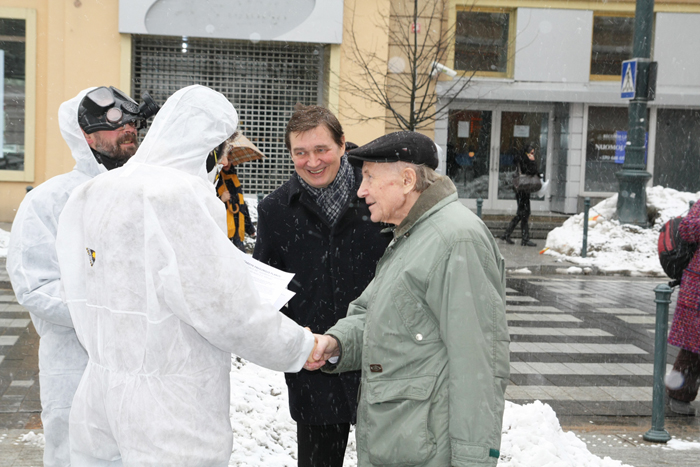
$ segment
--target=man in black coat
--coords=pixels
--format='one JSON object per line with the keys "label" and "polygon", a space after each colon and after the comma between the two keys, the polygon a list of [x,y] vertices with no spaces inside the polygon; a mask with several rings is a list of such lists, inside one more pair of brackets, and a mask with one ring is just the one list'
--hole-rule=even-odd
{"label": "man in black coat", "polygon": [[[346,315],[349,303],[359,296],[374,276],[376,266],[392,236],[380,233],[382,226],[371,222],[369,210],[364,200],[356,197],[362,178],[361,172],[350,165],[345,154],[345,139],[341,125],[335,116],[325,108],[316,106],[298,106],[286,128],[285,143],[294,163],[295,172],[289,180],[262,201],[258,207],[258,230],[254,258],[295,275],[289,287],[296,294],[282,311],[302,326],[306,326],[316,333],[322,333]],[[298,467],[342,467],[351,422],[355,423],[360,372],[331,375],[303,370],[295,374],[286,374],[291,416],[297,422],[298,454]]]}

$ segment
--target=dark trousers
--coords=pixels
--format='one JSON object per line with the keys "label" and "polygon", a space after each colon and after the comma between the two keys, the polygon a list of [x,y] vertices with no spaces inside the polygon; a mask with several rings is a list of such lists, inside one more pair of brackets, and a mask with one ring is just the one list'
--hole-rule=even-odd
{"label": "dark trousers", "polygon": [[529,241],[529,225],[528,225],[530,214],[530,193],[524,193],[516,192],[517,209],[516,214],[507,227],[505,231],[504,237],[509,238],[518,224],[521,223],[521,229],[522,235],[521,240],[523,244]]}
{"label": "dark trousers", "polygon": [[350,424],[315,425],[297,424],[298,454],[298,467],[342,467],[349,434]]}
{"label": "dark trousers", "polygon": [[700,376],[700,355],[684,349],[680,349],[673,366],[673,369],[683,374],[685,378],[684,386],[676,390],[668,390],[668,394],[671,398],[685,402],[690,402],[696,399],[698,392],[698,379]]}

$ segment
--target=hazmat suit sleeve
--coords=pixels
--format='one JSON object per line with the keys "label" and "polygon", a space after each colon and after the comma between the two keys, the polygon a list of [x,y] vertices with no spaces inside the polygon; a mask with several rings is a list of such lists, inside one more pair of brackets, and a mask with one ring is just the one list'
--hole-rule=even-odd
{"label": "hazmat suit sleeve", "polygon": [[60,326],[73,327],[68,307],[62,300],[60,290],[60,273],[55,246],[57,223],[60,210],[68,196],[64,193],[53,193],[53,196],[35,196],[42,191],[39,187],[28,194],[19,209],[12,226],[7,261],[7,270],[19,304],[41,319]]}
{"label": "hazmat suit sleeve", "polygon": [[[438,263],[429,278],[426,300],[432,310],[439,317],[441,338],[447,348],[449,376],[449,432],[452,450],[452,466],[495,465],[496,459],[489,457],[489,449],[499,450],[505,391],[509,376],[509,338],[505,314],[505,271],[502,258],[477,239],[464,239],[456,242]],[[473,426],[480,426],[480,430],[473,430]]]}
{"label": "hazmat suit sleeve", "polygon": [[[146,250],[148,267],[147,272],[153,279],[172,290],[163,290],[168,305],[180,319],[194,328],[214,346],[242,357],[254,363],[276,371],[295,372],[300,370],[311,352],[314,342],[313,335],[269,305],[262,303],[239,251],[231,243],[222,229],[225,219],[224,205],[210,192],[211,186],[193,186],[194,192],[190,197],[166,192],[151,193],[146,202],[145,215],[152,227],[147,229]],[[217,219],[222,221],[222,225],[217,225]]]}

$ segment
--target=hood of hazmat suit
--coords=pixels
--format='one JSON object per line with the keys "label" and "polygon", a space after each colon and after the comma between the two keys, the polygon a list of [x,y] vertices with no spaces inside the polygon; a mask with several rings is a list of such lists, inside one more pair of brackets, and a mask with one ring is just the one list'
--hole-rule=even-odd
{"label": "hood of hazmat suit", "polygon": [[78,337],[89,353],[89,362],[71,411],[71,447],[74,454],[89,464],[97,459],[122,459],[125,465],[227,465],[232,450],[232,434],[229,417],[231,352],[271,370],[299,372],[313,347],[313,335],[259,299],[239,250],[227,239],[225,208],[206,179],[205,160],[210,151],[235,132],[238,113],[223,95],[203,86],[191,86],[175,92],[161,108],[137,153],[124,166],[97,177],[73,192],[59,223],[57,249],[65,295]]}
{"label": "hood of hazmat suit", "polygon": [[69,461],[68,432],[68,415],[73,397],[87,362],[87,354],[80,344],[74,331],[69,311],[60,294],[60,273],[55,247],[56,236],[59,217],[72,191],[79,185],[99,174],[107,171],[105,167],[97,162],[78,124],[78,108],[85,94],[94,88],[89,88],[82,91],[75,97],[63,103],[59,108],[58,119],[61,132],[77,163],[72,171],[52,178],[27,193],[18,210],[12,226],[6,266],[18,302],[28,310],[38,333],[41,337],[39,349],[40,387],[42,407],[42,418],[46,439],[45,466],[67,465]]}

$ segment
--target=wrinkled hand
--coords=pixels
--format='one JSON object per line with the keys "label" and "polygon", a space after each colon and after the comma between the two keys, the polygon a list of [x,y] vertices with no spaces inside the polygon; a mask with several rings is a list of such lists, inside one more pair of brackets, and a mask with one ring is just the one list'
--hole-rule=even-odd
{"label": "wrinkled hand", "polygon": [[306,369],[312,371],[316,370],[324,366],[329,358],[340,355],[340,351],[338,347],[336,339],[328,335],[324,335],[314,334],[315,341],[315,345],[304,367]]}

